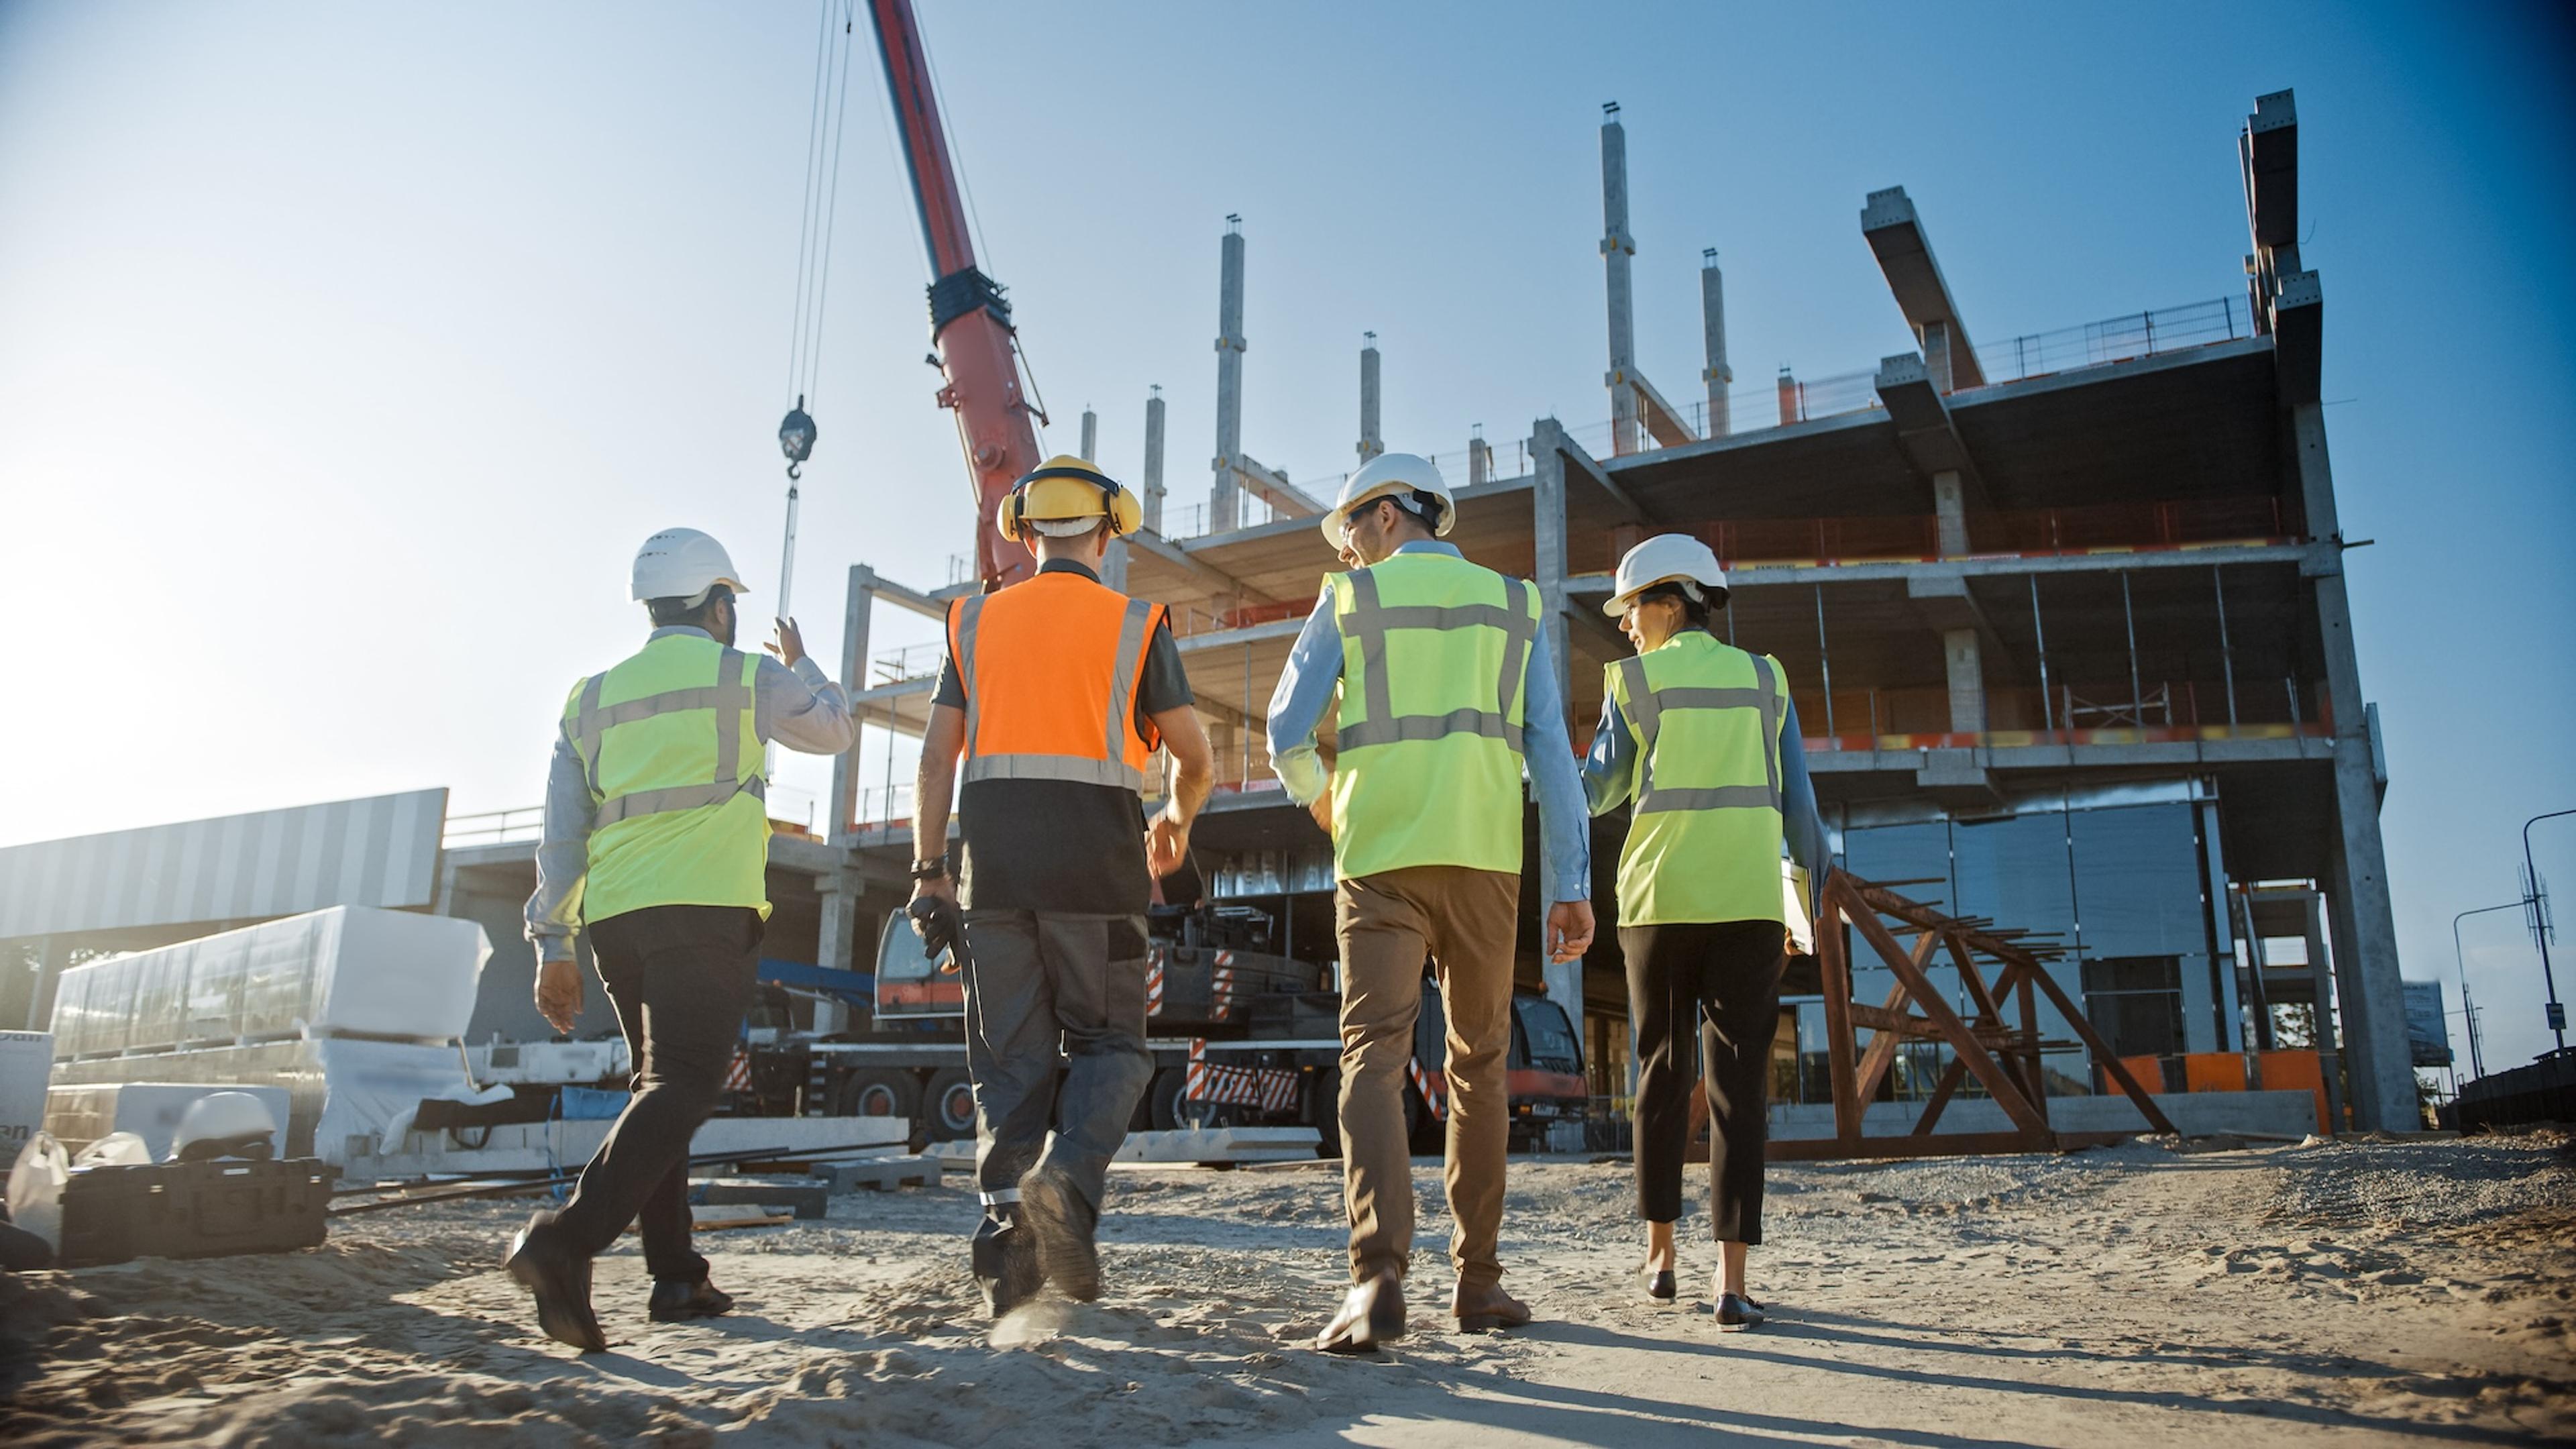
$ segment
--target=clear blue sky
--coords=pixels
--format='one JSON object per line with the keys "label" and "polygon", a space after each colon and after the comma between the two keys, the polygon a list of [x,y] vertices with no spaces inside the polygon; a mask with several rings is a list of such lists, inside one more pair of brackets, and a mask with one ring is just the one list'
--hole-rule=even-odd
{"label": "clear blue sky", "polygon": [[[1629,126],[1642,364],[1673,393],[1696,377],[1698,249],[1722,248],[1738,375],[1842,373],[1911,345],[1855,222],[1867,190],[1902,183],[1918,202],[1974,335],[1993,339],[2238,292],[2246,240],[2233,139],[2257,92],[2298,90],[2307,259],[2325,279],[2331,435],[2350,557],[2364,683],[2382,707],[2393,777],[2384,820],[2408,975],[2450,979],[2450,913],[2511,898],[2522,817],[2576,803],[2569,543],[2576,535],[2571,47],[2563,10],[2479,7],[1628,6],[1594,23],[1566,6],[924,4],[924,25],[995,272],[1008,285],[1063,447],[1084,402],[1102,410],[1104,461],[1134,468],[1148,384],[1167,388],[1175,504],[1202,497],[1212,424],[1217,234],[1240,211],[1250,240],[1246,446],[1301,479],[1336,474],[1352,455],[1359,334],[1381,334],[1392,446],[1450,452],[1477,422],[1506,442],[1545,413],[1579,426],[1604,417],[1596,107],[1616,98]],[[0,570],[21,602],[0,734],[0,842],[442,783],[459,812],[534,802],[562,692],[637,636],[623,575],[636,540],[672,522],[716,531],[765,591],[774,586],[782,483],[771,435],[783,407],[815,15],[812,5],[163,5],[0,3]],[[836,659],[841,566],[854,560],[932,586],[971,536],[952,424],[931,403],[918,235],[864,50],[854,85],[798,590],[815,652]],[[2541,1047],[2535,956],[2509,915],[2469,923],[2494,1063]],[[2543,869],[2576,890],[2576,823],[2543,825]],[[886,620],[880,646],[928,632]]]}

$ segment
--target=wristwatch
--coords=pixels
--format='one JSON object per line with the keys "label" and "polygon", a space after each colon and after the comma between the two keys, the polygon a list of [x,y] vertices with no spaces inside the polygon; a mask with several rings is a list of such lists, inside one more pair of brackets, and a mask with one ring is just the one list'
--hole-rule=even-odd
{"label": "wristwatch", "polygon": [[915,880],[946,878],[950,873],[948,856],[944,853],[931,858],[913,860],[909,872],[911,878]]}

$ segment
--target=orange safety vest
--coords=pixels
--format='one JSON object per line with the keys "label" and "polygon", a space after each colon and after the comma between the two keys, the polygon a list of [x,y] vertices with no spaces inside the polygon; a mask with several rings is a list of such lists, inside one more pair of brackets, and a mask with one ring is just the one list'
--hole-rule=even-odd
{"label": "orange safety vest", "polygon": [[1143,739],[1132,723],[1135,696],[1151,641],[1165,617],[1164,606],[1122,594],[1076,573],[1046,571],[999,592],[956,600],[947,612],[949,651],[966,692],[963,780],[1018,779],[1066,780],[1143,792],[1148,761],[1160,737],[1149,725]]}

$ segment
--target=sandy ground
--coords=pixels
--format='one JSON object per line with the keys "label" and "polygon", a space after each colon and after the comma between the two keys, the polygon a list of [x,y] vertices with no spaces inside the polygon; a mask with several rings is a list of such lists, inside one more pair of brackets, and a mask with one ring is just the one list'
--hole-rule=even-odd
{"label": "sandy ground", "polygon": [[2424,1438],[2487,1444],[2576,1435],[2576,1167],[2563,1138],[2530,1137],[2180,1153],[2149,1142],[2069,1156],[1778,1167],[1754,1284],[1774,1319],[1753,1333],[1719,1333],[1705,1295],[1715,1253],[1685,1220],[1685,1304],[1650,1307],[1631,1290],[1636,1238],[1626,1169],[1617,1163],[1516,1160],[1504,1242],[1511,1283],[1542,1320],[1513,1334],[1461,1336],[1446,1325],[1445,1221],[1433,1163],[1416,1164],[1426,1205],[1410,1338],[1382,1358],[1338,1361],[1306,1350],[1343,1279],[1338,1174],[1327,1169],[1120,1172],[1103,1246],[1110,1291],[1097,1306],[1043,1303],[998,1326],[980,1322],[962,1256],[974,1201],[953,1174],[944,1189],[836,1199],[829,1221],[708,1236],[717,1280],[742,1300],[733,1316],[701,1325],[650,1325],[633,1241],[599,1264],[597,1299],[617,1349],[585,1360],[534,1335],[522,1297],[495,1268],[499,1241],[525,1207],[464,1203],[352,1218],[310,1253],[0,1278],[0,1441],[38,1445],[103,1443],[575,1445],[604,1444],[1129,1445],[1253,1439],[1294,1445],[1657,1446],[1744,1440],[1913,1445],[2261,1442],[2270,1445]]}

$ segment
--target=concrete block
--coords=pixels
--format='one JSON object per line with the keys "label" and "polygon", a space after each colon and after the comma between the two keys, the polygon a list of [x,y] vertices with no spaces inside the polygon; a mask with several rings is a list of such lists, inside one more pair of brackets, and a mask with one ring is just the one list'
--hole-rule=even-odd
{"label": "concrete block", "polygon": [[793,1210],[795,1218],[818,1219],[826,1215],[828,1197],[833,1189],[828,1182],[812,1179],[768,1178],[691,1179],[689,1196],[692,1203],[706,1205],[752,1205]]}
{"label": "concrete block", "polygon": [[940,1160],[928,1155],[903,1155],[857,1161],[820,1164],[813,1169],[816,1178],[825,1183],[830,1194],[841,1195],[863,1188],[880,1192],[891,1191],[910,1186],[937,1186],[943,1166]]}

